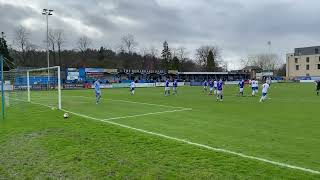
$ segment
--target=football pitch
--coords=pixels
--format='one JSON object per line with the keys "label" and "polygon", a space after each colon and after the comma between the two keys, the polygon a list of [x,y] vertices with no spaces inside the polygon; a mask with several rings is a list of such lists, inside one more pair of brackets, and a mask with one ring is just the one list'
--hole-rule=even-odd
{"label": "football pitch", "polygon": [[[255,97],[250,96],[251,91],[249,87],[245,87],[245,97],[239,97],[237,85],[225,85],[223,102],[216,102],[215,96],[209,96],[207,92],[203,92],[201,87],[178,87],[178,95],[164,96],[164,88],[137,88],[135,95],[131,96],[128,88],[110,89],[103,89],[101,102],[96,105],[94,90],[62,90],[62,103],[63,111],[55,110],[47,107],[57,104],[56,91],[33,91],[31,95],[32,103],[22,102],[12,102],[12,106],[7,108],[6,119],[0,121],[0,179],[28,178],[35,179],[51,178],[58,179],[195,179],[320,179],[320,122],[319,113],[320,97],[315,95],[314,84],[282,84],[271,84],[269,92],[269,99],[263,103],[259,103],[261,92]],[[70,118],[63,119],[63,112],[69,112]]]}

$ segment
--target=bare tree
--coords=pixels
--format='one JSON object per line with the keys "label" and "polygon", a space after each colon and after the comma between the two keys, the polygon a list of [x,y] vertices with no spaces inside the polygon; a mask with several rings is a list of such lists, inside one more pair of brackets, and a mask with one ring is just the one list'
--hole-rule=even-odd
{"label": "bare tree", "polygon": [[25,51],[26,53],[26,47],[28,43],[29,39],[29,37],[30,33],[27,30],[27,29],[22,26],[19,26],[17,30],[16,28],[15,34],[15,38],[17,45],[18,46],[22,53],[22,60],[24,64],[26,60]]}
{"label": "bare tree", "polygon": [[186,48],[181,46],[182,47],[179,47],[175,50],[177,50],[177,56],[180,60],[181,61],[185,61],[187,59],[188,53],[186,50]]}
{"label": "bare tree", "polygon": [[151,46],[150,49],[150,55],[155,58],[158,56],[158,50],[153,46]]}
{"label": "bare tree", "polygon": [[135,40],[134,36],[132,34],[128,34],[124,36],[121,39],[123,47],[125,47],[126,48],[128,53],[131,54],[133,50],[137,45],[138,44]]}
{"label": "bare tree", "polygon": [[55,66],[56,62],[55,49],[56,39],[55,32],[53,30],[49,30],[48,38],[49,42],[48,41],[49,45],[50,47],[51,45],[51,49],[53,57],[53,63]]}
{"label": "bare tree", "polygon": [[58,50],[59,65],[61,65],[61,49],[64,43],[65,43],[64,32],[62,29],[57,29],[55,32],[55,37],[56,43]]}
{"label": "bare tree", "polygon": [[83,36],[79,38],[78,43],[78,47],[80,50],[81,51],[86,51],[89,47],[91,45],[91,41],[87,36]]}
{"label": "bare tree", "polygon": [[261,53],[259,54],[251,55],[246,58],[241,59],[241,62],[243,66],[256,66],[264,70],[271,70],[273,71],[281,67],[281,66],[283,62],[282,62],[277,54],[269,54]]}
{"label": "bare tree", "polygon": [[206,45],[208,46],[201,46],[200,48],[196,49],[196,58],[198,65],[205,69],[207,65],[207,59],[210,51],[212,51],[214,60],[216,64],[218,64],[220,60],[221,54],[221,50],[216,46],[212,46]]}
{"label": "bare tree", "polygon": [[86,58],[87,54],[87,49],[88,51],[90,44],[91,46],[91,41],[87,36],[83,36],[81,37],[80,37],[77,43],[78,43],[78,48],[81,52],[83,58]]}

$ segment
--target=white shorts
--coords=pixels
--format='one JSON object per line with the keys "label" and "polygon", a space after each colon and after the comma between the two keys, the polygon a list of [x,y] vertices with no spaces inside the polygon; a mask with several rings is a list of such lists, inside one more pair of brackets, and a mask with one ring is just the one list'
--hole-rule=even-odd
{"label": "white shorts", "polygon": [[174,92],[177,88],[178,87],[173,87]]}
{"label": "white shorts", "polygon": [[210,91],[213,91],[213,88],[210,88]]}
{"label": "white shorts", "polygon": [[243,92],[244,90],[244,88],[240,88],[240,92]]}
{"label": "white shorts", "polygon": [[169,91],[170,89],[170,87],[165,87],[165,91]]}
{"label": "white shorts", "polygon": [[217,95],[222,95],[222,91],[220,90],[218,90],[217,93]]}

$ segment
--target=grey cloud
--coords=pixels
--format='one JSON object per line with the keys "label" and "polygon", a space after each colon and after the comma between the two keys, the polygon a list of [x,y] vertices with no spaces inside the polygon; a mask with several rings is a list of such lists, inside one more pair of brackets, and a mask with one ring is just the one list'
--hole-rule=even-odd
{"label": "grey cloud", "polygon": [[[67,48],[74,48],[77,37],[90,32],[76,31],[74,22],[64,22],[62,18],[68,18],[72,20],[79,21],[82,25],[102,33],[102,35],[92,34],[93,47],[106,46],[118,46],[122,35],[129,33],[134,34],[139,44],[139,48],[146,48],[152,45],[160,48],[163,41],[168,40],[170,46],[185,46],[193,55],[195,48],[202,45],[211,44],[220,46],[223,50],[223,57],[233,63],[237,63],[239,58],[251,53],[265,52],[267,41],[272,40],[272,50],[284,57],[285,53],[292,51],[294,47],[314,45],[319,41],[318,34],[320,27],[318,20],[318,7],[320,2],[311,0],[307,3],[290,0],[272,0],[261,2],[253,0],[230,0],[226,1],[216,0],[200,0],[196,1],[178,0],[114,0],[102,1],[97,0],[91,1],[58,0],[48,2],[48,7],[55,9],[54,16],[50,18],[50,27],[64,29],[68,41]],[[44,30],[44,19],[41,15],[41,8],[38,13],[33,9],[17,4],[18,6],[3,4],[5,2],[0,0],[0,15],[1,31],[5,31],[10,39],[13,39],[13,31],[24,19],[31,18],[40,26],[31,30],[32,40],[35,44],[43,46]]]}

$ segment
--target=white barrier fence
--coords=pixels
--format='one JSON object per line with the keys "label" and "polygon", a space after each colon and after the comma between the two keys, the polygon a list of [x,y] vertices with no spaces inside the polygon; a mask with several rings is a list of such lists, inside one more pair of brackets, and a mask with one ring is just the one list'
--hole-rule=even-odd
{"label": "white barrier fence", "polygon": [[316,81],[314,80],[300,80],[300,83],[314,83]]}
{"label": "white barrier fence", "polygon": [[[161,82],[157,83],[135,83],[135,87],[139,88],[143,88],[158,87],[164,87],[165,85],[165,83],[164,82]],[[104,89],[107,88],[105,89],[112,88],[128,88],[130,87],[130,83],[121,83],[119,84],[102,84],[101,83],[100,88]],[[183,82],[178,82],[178,86],[185,86],[185,83]],[[173,83],[170,83],[169,86],[173,87]],[[91,87],[92,88],[94,88],[93,84]]]}

